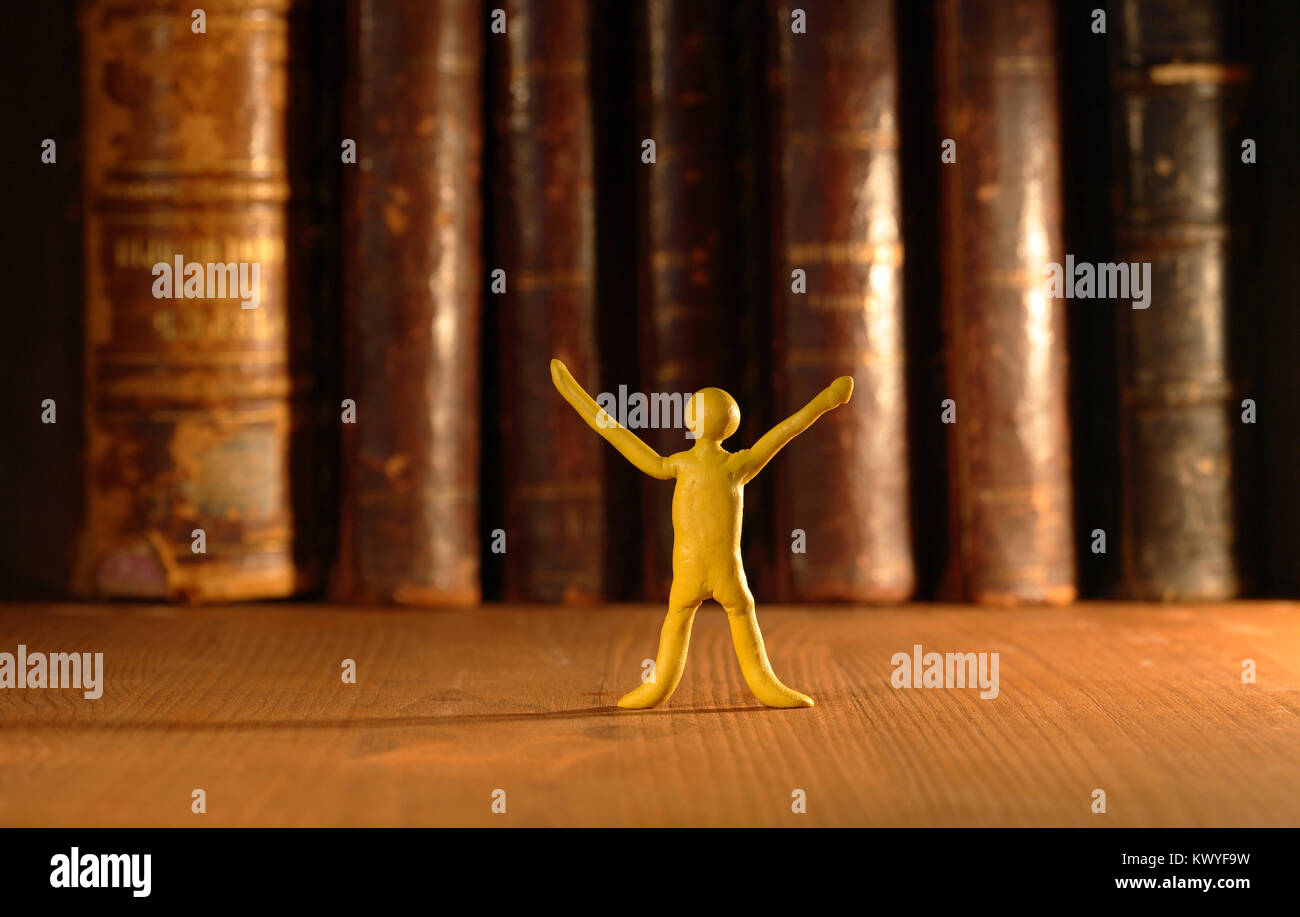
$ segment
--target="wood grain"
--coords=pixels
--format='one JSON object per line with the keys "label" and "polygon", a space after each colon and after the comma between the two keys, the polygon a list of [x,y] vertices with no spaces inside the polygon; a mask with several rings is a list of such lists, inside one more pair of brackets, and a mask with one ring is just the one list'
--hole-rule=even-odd
{"label": "wood grain", "polygon": [[[76,690],[0,689],[0,825],[96,826],[359,825],[1016,825],[1297,825],[1300,819],[1300,616],[1295,603],[1244,603],[1227,606],[1081,605],[1052,610],[934,606],[759,609],[776,672],[818,700],[813,710],[767,710],[753,702],[741,679],[720,608],[702,607],[685,679],[667,708],[641,713],[614,708],[654,650],[662,611],[646,605],[578,608],[489,606],[461,612],[273,605],[197,609],[171,606],[13,605],[0,608],[0,652],[104,652],[103,699],[88,702]],[[983,701],[974,689],[894,689],[890,657],[917,644],[938,652],[999,652],[1000,695]],[[1090,813],[1092,789],[1107,790],[1108,813]],[[207,815],[190,813],[192,789],[207,791]],[[1258,684],[1241,684],[1242,659],[1258,663]],[[358,684],[341,683],[342,659],[356,659]],[[506,789],[507,814],[490,813],[491,792]],[[791,793],[807,793],[807,814],[791,813]]]}

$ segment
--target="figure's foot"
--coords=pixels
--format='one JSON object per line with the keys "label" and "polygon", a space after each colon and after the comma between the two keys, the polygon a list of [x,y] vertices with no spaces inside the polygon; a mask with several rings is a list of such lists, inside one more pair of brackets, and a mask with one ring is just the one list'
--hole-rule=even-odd
{"label": "figure's foot", "polygon": [[729,622],[735,650],[746,682],[754,696],[766,706],[776,708],[813,707],[815,702],[809,696],[789,688],[781,682],[771,668],[752,606],[738,612],[728,608]]}
{"label": "figure's foot", "polygon": [[650,681],[642,684],[637,688],[623,696],[617,703],[618,707],[626,709],[645,709],[654,707],[666,701],[668,695],[660,689],[656,682]]}
{"label": "figure's foot", "polygon": [[815,706],[815,702],[811,697],[787,687],[774,679],[775,684],[766,685],[759,691],[754,691],[756,697],[766,706],[776,708],[788,708],[811,707]]}

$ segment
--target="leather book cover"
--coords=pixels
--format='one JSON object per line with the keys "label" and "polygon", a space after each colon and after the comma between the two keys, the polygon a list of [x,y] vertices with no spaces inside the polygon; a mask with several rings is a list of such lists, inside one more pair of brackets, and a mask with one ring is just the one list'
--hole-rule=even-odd
{"label": "leather book cover", "polygon": [[[505,14],[505,33],[486,35],[492,151],[489,182],[493,235],[487,270],[486,308],[494,311],[498,372],[492,416],[499,419],[504,515],[503,589],[506,600],[595,601],[605,595],[605,444],[581,425],[550,382],[549,360],[558,357],[594,395],[601,391],[597,346],[597,303],[594,141],[591,87],[588,5],[580,0],[510,0],[499,5]],[[504,293],[493,291],[493,271],[505,285]]]}
{"label": "leather book cover", "polygon": [[95,0],[82,7],[85,161],[85,378],[87,518],[78,553],[74,587],[85,595],[226,600],[287,596],[316,584],[318,561],[294,551],[299,524],[291,498],[291,450],[304,427],[309,384],[289,371],[294,350],[287,271],[289,185],[287,172],[288,0],[204,3],[202,26],[191,4],[121,0]]}
{"label": "leather book cover", "polygon": [[356,422],[342,427],[344,452],[341,551],[333,590],[342,599],[420,604],[473,603],[479,600],[480,323],[482,303],[482,143],[485,7],[477,0],[355,0],[351,7],[352,77],[349,137],[356,141],[356,164],[347,168],[345,352],[349,361],[344,395],[356,402]]}
{"label": "leather book cover", "polygon": [[1061,190],[1054,7],[1048,0],[943,0],[938,8],[940,142],[952,141],[953,161],[940,165],[943,202],[943,300],[950,404],[917,406],[949,422],[955,576],[965,597],[987,604],[1068,603],[1076,596],[1068,392],[1066,301],[1047,295],[1048,265],[1065,260],[1061,236]]}
{"label": "leather book cover", "polygon": [[1253,500],[1242,488],[1253,473],[1253,428],[1243,422],[1243,399],[1254,396],[1253,297],[1247,260],[1254,207],[1254,165],[1242,162],[1243,118],[1255,76],[1248,45],[1252,4],[1205,1],[1179,3],[1125,0],[1114,17],[1112,84],[1114,96],[1117,261],[1149,265],[1150,289],[1146,309],[1119,302],[1123,540],[1122,573],[1125,593],[1141,599],[1222,600],[1239,596],[1253,582]]}
{"label": "leather book cover", "polygon": [[[902,201],[900,193],[897,60],[893,4],[887,0],[844,3],[813,1],[771,4],[775,41],[773,64],[774,255],[775,419],[794,413],[839,375],[853,375],[856,387],[851,404],[820,419],[818,435],[795,440],[775,467],[777,528],[774,549],[785,600],[887,602],[908,599],[915,588],[909,501],[903,283]],[[806,14],[806,33],[792,32],[791,12],[796,6]]]}

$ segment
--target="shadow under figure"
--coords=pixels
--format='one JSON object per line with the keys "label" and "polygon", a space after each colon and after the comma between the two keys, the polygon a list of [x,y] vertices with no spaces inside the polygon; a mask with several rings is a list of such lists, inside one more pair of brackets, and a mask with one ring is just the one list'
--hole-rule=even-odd
{"label": "shadow under figure", "polygon": [[851,376],[840,377],[797,412],[768,431],[752,448],[730,453],[720,444],[738,429],[740,414],[735,399],[719,388],[705,388],[693,394],[686,407],[686,426],[697,439],[692,449],[664,457],[615,420],[584,391],[561,361],[551,360],[551,376],[557,389],[590,427],[606,439],[637,468],[656,479],[677,479],[671,512],[674,534],[672,587],[654,670],[654,677],[618,700],[620,708],[643,709],[665,703],[673,693],[683,675],[694,614],[704,599],[715,598],[726,611],[737,656],[748,687],[765,706],[784,708],[813,706],[813,699],[782,684],[771,668],[755,614],[755,604],[744,573],[740,549],[744,488],[785,444],[808,428],[821,414],[848,401],[854,388]]}

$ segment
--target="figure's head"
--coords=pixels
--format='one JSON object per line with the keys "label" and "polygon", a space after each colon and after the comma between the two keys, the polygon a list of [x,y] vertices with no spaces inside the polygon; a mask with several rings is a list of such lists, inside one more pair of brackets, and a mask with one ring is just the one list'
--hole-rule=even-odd
{"label": "figure's head", "polygon": [[734,433],[738,428],[740,417],[738,405],[728,393],[718,388],[710,387],[696,392],[688,401],[685,411],[685,422],[688,429],[699,439],[721,442]]}

